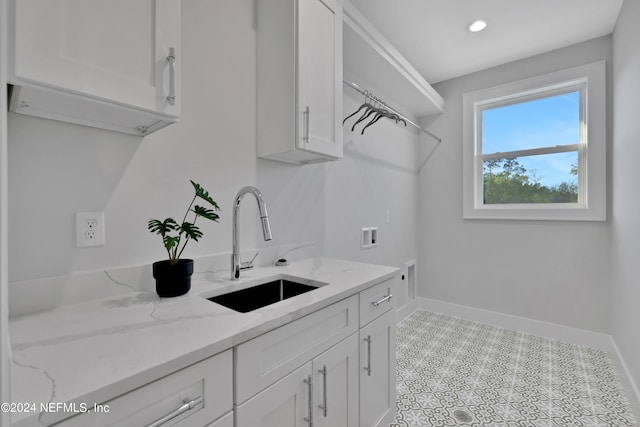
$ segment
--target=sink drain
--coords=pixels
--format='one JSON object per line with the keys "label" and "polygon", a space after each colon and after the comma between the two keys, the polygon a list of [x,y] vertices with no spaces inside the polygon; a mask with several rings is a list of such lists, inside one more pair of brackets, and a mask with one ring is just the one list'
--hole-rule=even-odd
{"label": "sink drain", "polygon": [[452,413],[456,419],[461,422],[471,422],[472,420],[472,416],[467,412],[463,410],[456,410]]}

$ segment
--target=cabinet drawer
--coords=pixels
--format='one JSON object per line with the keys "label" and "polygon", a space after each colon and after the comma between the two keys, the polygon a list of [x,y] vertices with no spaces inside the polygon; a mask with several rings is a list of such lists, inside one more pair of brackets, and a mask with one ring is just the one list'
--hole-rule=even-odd
{"label": "cabinet drawer", "polygon": [[[57,424],[64,427],[139,426],[202,426],[232,410],[232,349],[224,352],[106,402],[100,406],[109,412],[90,411]],[[167,419],[164,424],[153,424],[163,419]],[[190,409],[187,403],[193,402]]]}
{"label": "cabinet drawer", "polygon": [[362,327],[394,307],[394,299],[393,295],[396,289],[396,277],[394,277],[359,293],[359,302],[360,312],[359,316],[360,327]]}
{"label": "cabinet drawer", "polygon": [[358,319],[357,315],[358,307],[358,296],[351,297],[292,322],[240,345],[236,349],[236,384],[235,391],[237,404],[241,403],[310,360],[315,356],[347,337],[358,329]]}

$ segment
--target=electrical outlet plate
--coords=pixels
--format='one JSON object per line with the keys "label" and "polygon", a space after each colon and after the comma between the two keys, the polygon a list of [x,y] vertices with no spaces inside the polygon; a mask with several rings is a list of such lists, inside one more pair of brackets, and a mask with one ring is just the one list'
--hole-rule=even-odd
{"label": "electrical outlet plate", "polygon": [[105,242],[105,233],[104,212],[76,212],[76,239],[77,247],[87,247],[104,246]]}
{"label": "electrical outlet plate", "polygon": [[361,249],[365,249],[374,247],[378,245],[378,227],[367,227],[361,228],[360,235],[360,243]]}

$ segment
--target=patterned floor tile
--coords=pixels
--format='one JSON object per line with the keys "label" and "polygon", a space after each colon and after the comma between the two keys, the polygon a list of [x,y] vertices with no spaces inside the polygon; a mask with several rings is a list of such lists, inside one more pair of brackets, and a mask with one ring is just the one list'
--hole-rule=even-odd
{"label": "patterned floor tile", "polygon": [[598,427],[639,427],[633,415],[609,354],[593,349],[569,344],[541,337],[420,310],[415,312],[400,323],[397,330],[397,415],[391,427],[467,426],[472,427],[548,427],[571,426]]}

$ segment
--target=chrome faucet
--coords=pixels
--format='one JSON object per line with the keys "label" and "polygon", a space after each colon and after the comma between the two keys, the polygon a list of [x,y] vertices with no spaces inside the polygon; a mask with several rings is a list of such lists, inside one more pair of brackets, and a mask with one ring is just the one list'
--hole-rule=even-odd
{"label": "chrome faucet", "polygon": [[239,211],[240,203],[244,195],[248,193],[252,194],[257,200],[261,221],[263,233],[263,237],[265,241],[273,240],[272,238],[268,216],[267,209],[261,193],[258,189],[252,186],[245,186],[237,194],[233,206],[233,237],[231,263],[231,279],[234,280],[239,279],[240,275],[241,266],[239,250]]}

